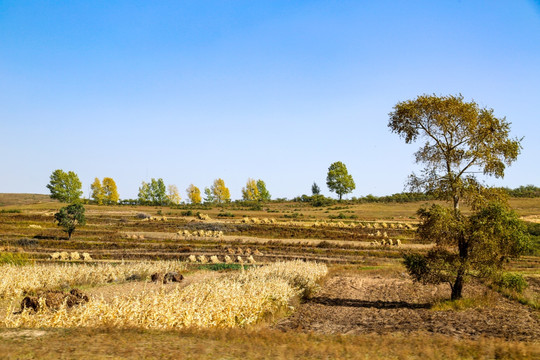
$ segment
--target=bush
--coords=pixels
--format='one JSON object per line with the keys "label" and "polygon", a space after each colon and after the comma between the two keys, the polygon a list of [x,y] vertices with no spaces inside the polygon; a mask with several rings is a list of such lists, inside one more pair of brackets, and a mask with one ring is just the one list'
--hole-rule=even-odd
{"label": "bush", "polygon": [[220,213],[216,216],[221,217],[232,217],[230,218],[235,217],[233,216],[235,215],[230,212],[226,212],[224,213]]}
{"label": "bush", "polygon": [[521,274],[513,273],[504,273],[501,277],[497,282],[497,285],[505,289],[515,291],[518,293],[522,293],[524,289],[528,287],[528,284]]}
{"label": "bush", "polygon": [[193,216],[193,211],[191,210],[185,210],[187,211],[182,211],[181,214],[183,216]]}

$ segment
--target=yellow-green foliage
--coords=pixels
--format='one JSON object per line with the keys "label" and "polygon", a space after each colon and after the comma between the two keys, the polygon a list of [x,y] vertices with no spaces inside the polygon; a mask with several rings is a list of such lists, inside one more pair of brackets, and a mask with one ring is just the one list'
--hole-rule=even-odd
{"label": "yellow-green foliage", "polygon": [[298,262],[280,263],[193,283],[184,288],[179,287],[171,291],[145,292],[117,297],[111,302],[98,298],[78,307],[70,309],[63,308],[54,312],[42,310],[35,314],[25,310],[21,315],[14,315],[11,310],[2,321],[5,327],[107,327],[161,329],[173,329],[189,327],[237,327],[255,323],[265,317],[287,307],[291,298],[314,290],[317,285],[316,281],[327,273],[326,265]]}

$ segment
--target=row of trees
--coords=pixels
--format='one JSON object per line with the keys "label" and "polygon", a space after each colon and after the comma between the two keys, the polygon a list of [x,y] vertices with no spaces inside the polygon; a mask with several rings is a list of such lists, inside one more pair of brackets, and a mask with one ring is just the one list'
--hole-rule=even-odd
{"label": "row of trees", "polygon": [[91,197],[98,205],[107,204],[109,205],[118,203],[119,199],[119,195],[117,189],[116,183],[113,179],[109,177],[105,177],[102,182],[96,177],[94,181],[91,186]]}

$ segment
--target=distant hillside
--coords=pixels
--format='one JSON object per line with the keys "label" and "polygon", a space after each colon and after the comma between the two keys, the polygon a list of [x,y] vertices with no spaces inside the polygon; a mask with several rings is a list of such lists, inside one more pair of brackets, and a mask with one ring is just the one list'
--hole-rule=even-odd
{"label": "distant hillside", "polygon": [[14,193],[0,193],[0,207],[4,206],[25,205],[48,202],[53,202],[57,200],[52,200],[49,196],[50,195],[38,194]]}

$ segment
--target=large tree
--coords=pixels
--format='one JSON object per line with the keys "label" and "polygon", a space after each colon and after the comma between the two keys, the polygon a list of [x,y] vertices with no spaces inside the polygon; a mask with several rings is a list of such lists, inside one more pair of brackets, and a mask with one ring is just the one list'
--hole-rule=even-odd
{"label": "large tree", "polygon": [[70,239],[77,226],[82,226],[86,224],[85,209],[83,205],[79,203],[76,203],[63,207],[56,213],[54,215],[55,220],[58,222],[58,226],[63,227],[64,231],[68,233],[68,238]]}
{"label": "large tree", "polygon": [[327,185],[330,191],[338,194],[340,202],[342,200],[342,196],[351,192],[355,189],[355,185],[354,181],[352,177],[348,172],[346,165],[339,161],[331,164],[328,170],[327,179],[326,178]]}
{"label": "large tree", "polygon": [[[410,253],[405,255],[405,264],[410,274],[418,281],[437,283],[445,281],[450,284],[452,290],[451,299],[458,299],[462,297],[463,284],[467,277],[473,274],[480,276],[491,276],[502,269],[504,259],[521,254],[526,242],[522,226],[514,213],[509,210],[499,195],[479,182],[475,174],[479,173],[502,178],[506,167],[515,161],[521,149],[520,140],[510,138],[510,125],[505,118],[496,118],[492,109],[480,108],[474,101],[465,102],[462,96],[446,96],[422,95],[415,99],[398,103],[390,114],[388,126],[409,144],[422,139],[423,145],[415,154],[416,162],[423,165],[421,175],[411,174],[408,186],[415,191],[424,191],[440,199],[452,201],[452,209],[439,206],[418,210],[421,221],[417,234],[421,240],[433,242],[437,245],[426,254]],[[459,208],[461,199],[472,205],[474,213],[468,217],[463,215]]]}
{"label": "large tree", "polygon": [[82,186],[81,182],[78,177],[74,172],[70,171],[66,173],[62,170],[58,169],[53,172],[50,177],[50,181],[47,187],[51,193],[50,197],[58,200],[61,202],[75,202],[79,200],[82,194]]}
{"label": "large tree", "polygon": [[477,182],[476,173],[498,177],[503,177],[506,166],[515,161],[520,152],[520,140],[510,138],[510,125],[505,118],[496,118],[493,109],[479,107],[474,101],[465,102],[462,95],[452,96],[422,95],[413,100],[402,101],[395,105],[394,111],[390,113],[389,128],[403,138],[407,144],[421,140],[425,142],[415,154],[416,162],[423,165],[422,175],[412,174],[409,179],[409,185],[412,191],[425,191],[441,199],[452,201],[454,209],[459,209],[460,199],[471,200],[484,188]]}

